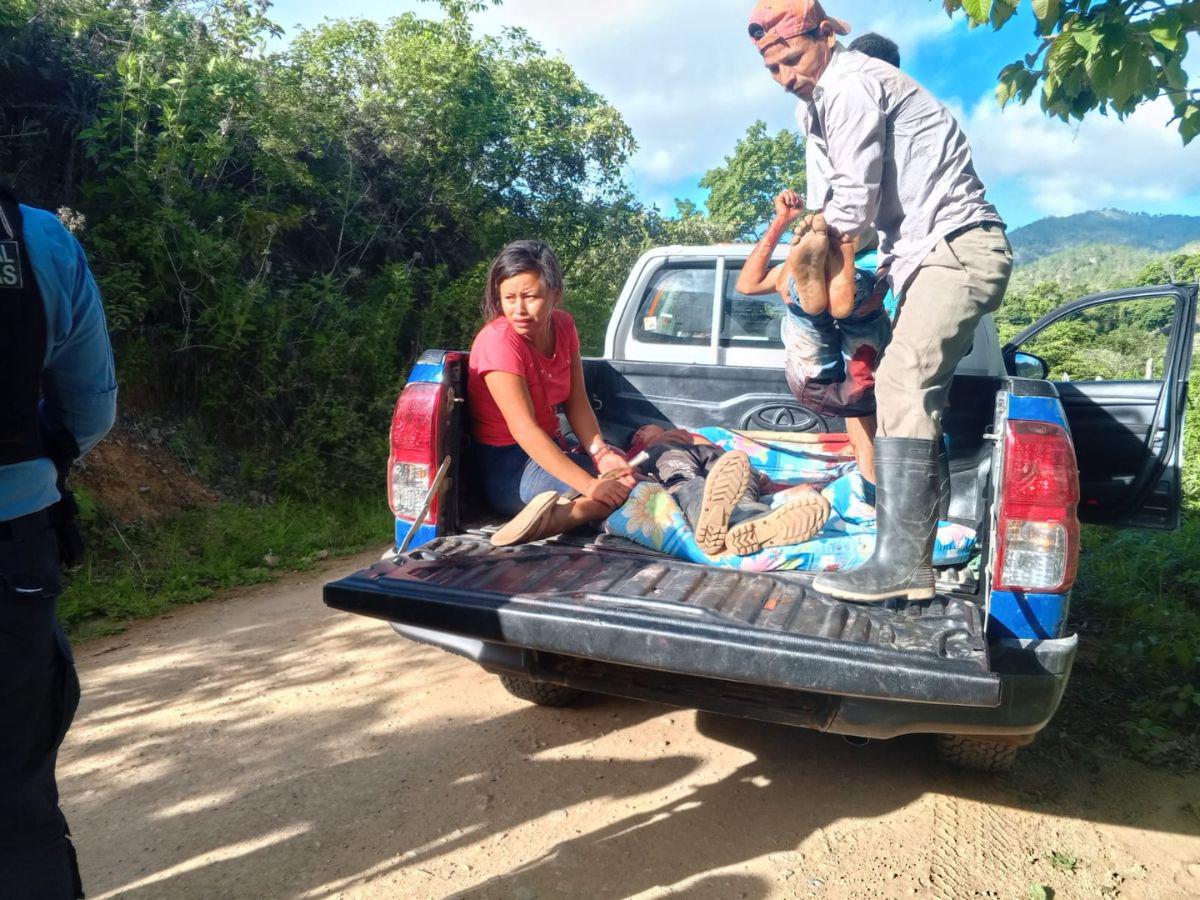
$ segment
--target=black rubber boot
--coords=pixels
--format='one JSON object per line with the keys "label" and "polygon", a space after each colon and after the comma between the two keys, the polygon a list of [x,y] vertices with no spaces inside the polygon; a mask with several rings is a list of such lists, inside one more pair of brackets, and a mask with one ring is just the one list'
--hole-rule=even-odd
{"label": "black rubber boot", "polygon": [[935,594],[932,555],[937,529],[940,479],[937,441],[897,438],[881,438],[876,441],[877,507],[877,537],[874,555],[859,568],[846,572],[823,575],[813,583],[816,591],[841,599],[875,602],[898,598],[913,600],[931,599]]}
{"label": "black rubber boot", "polygon": [[950,513],[952,484],[948,453],[943,440],[939,440],[937,444],[938,448],[938,491],[939,501],[938,506],[939,520],[947,521]]}

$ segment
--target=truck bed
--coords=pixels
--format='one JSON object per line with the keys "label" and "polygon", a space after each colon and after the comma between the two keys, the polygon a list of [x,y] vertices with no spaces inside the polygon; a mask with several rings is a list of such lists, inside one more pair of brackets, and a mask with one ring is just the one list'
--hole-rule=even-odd
{"label": "truck bed", "polygon": [[996,707],[1000,701],[1000,679],[990,670],[982,609],[973,599],[942,592],[932,601],[868,605],[837,601],[812,591],[812,577],[801,573],[753,574],[702,566],[633,549],[635,545],[605,539],[589,544],[560,541],[503,549],[493,548],[482,533],[442,537],[394,562],[384,562],[325,587],[325,602],[332,607],[397,623],[570,658],[777,689],[977,707]]}

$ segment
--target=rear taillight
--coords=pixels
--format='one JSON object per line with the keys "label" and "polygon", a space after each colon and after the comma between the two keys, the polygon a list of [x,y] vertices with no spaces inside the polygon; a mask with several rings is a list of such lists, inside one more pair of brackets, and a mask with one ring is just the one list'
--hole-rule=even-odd
{"label": "rear taillight", "polygon": [[[397,401],[392,420],[388,469],[388,495],[391,508],[397,519],[413,521],[420,515],[439,465],[440,432],[447,393],[445,385],[429,383],[413,383],[406,386]],[[424,521],[424,525],[436,525],[438,518],[438,499],[434,496]]]}
{"label": "rear taillight", "polygon": [[998,520],[997,590],[1037,593],[1066,593],[1074,583],[1078,566],[1080,531],[1078,515],[1079,491],[1078,471],[1073,445],[1069,434],[1059,425],[1039,422],[1017,421],[1009,423],[1005,440],[1003,493]]}

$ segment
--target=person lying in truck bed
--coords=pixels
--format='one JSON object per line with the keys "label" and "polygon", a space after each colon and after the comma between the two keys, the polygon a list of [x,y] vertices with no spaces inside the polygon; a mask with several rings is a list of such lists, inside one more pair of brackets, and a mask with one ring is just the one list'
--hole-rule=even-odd
{"label": "person lying in truck bed", "polygon": [[[542,492],[577,492],[582,498],[571,506],[565,530],[605,519],[626,500],[635,482],[624,456],[605,443],[585,388],[578,333],[572,318],[562,307],[563,279],[561,266],[551,247],[540,241],[518,241],[507,245],[490,265],[483,302],[484,325],[473,342],[468,365],[468,413],[475,442],[477,467],[487,499],[498,512],[513,516]],[[557,409],[561,405],[580,445],[569,446],[560,431]]]}
{"label": "person lying in truck bed", "polygon": [[[830,504],[821,494],[807,487],[790,488],[789,500],[772,508],[762,498],[774,486],[766,476],[752,468],[748,456],[742,451],[725,451],[705,438],[682,429],[667,429],[652,423],[635,432],[629,450],[630,458],[646,453],[647,461],[638,468],[671,493],[695,534],[698,544],[710,557],[729,552],[744,557],[768,548],[802,543],[817,534],[830,516]],[[573,528],[572,506],[580,501],[569,501],[553,490],[535,497],[514,519],[498,530],[491,540],[494,546],[509,546],[552,537]]]}

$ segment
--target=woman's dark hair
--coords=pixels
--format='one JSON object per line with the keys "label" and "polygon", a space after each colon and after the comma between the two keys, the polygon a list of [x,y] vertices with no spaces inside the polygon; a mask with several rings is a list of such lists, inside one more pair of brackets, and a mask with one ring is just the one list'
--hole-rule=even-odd
{"label": "woman's dark hair", "polygon": [[522,274],[533,273],[538,275],[545,289],[552,294],[561,294],[563,287],[563,277],[561,265],[555,253],[546,242],[533,240],[519,240],[506,245],[494,260],[489,269],[482,307],[484,322],[490,322],[502,314],[500,288],[502,282]]}

